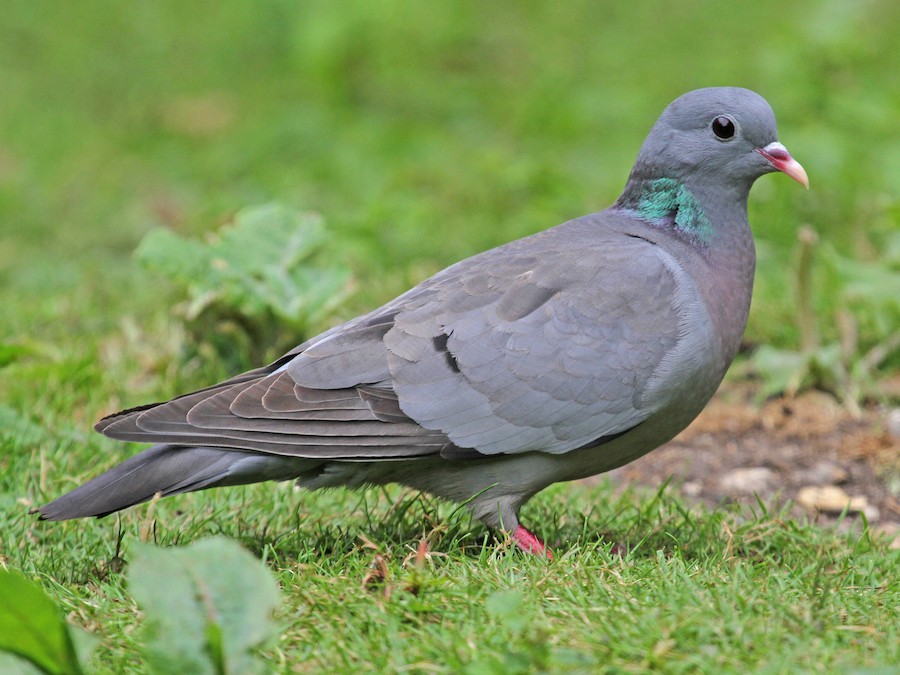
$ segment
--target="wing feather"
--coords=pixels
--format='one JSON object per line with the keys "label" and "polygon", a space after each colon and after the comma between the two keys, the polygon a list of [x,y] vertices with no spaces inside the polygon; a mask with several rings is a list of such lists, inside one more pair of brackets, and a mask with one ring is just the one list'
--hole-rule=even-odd
{"label": "wing feather", "polygon": [[605,226],[602,215],[583,218],[474,257],[450,267],[385,306],[305,342],[274,363],[168,402],[127,410],[100,421],[97,429],[119,439],[235,448],[318,459],[370,460],[407,458],[441,454],[453,460],[530,451],[561,453],[619,435],[645,420],[657,410],[648,388],[656,385],[661,364],[674,349],[683,326],[671,264],[654,253],[652,243]]}

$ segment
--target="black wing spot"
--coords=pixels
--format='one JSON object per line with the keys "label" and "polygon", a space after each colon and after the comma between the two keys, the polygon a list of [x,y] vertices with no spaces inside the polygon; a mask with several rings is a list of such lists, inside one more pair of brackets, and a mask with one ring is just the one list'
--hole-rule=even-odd
{"label": "black wing spot", "polygon": [[399,310],[395,310],[384,314],[377,315],[368,320],[364,325],[367,327],[372,327],[380,325],[392,324],[397,314],[399,314]]}
{"label": "black wing spot", "polygon": [[627,236],[645,241],[653,245],[657,245],[657,242],[651,240],[644,236],[634,233],[627,233]]}
{"label": "black wing spot", "polygon": [[462,448],[452,443],[448,443],[440,450],[440,455],[443,459],[451,461],[466,460],[478,460],[501,456],[500,454],[488,455],[479,452],[473,448]]}
{"label": "black wing spot", "polygon": [[449,367],[455,373],[459,373],[460,371],[459,365],[455,358],[449,350],[447,345],[449,337],[449,335],[443,333],[433,337],[432,341],[436,351],[440,353],[443,352]]}

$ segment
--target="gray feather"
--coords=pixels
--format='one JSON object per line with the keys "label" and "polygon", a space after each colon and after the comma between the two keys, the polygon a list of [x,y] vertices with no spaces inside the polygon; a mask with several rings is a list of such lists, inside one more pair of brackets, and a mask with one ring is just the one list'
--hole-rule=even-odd
{"label": "gray feather", "polygon": [[314,468],[315,464],[306,461],[276,456],[206,447],[176,447],[165,445],[156,445],[129,459],[40,509],[41,520],[56,520],[105,515],[151,499],[158,492],[163,496],[215,487],[294,478]]}

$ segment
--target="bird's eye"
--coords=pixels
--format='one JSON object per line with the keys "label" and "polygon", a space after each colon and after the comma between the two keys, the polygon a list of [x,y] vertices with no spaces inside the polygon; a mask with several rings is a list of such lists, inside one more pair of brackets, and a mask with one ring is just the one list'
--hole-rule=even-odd
{"label": "bird's eye", "polygon": [[734,121],[730,117],[724,116],[719,116],[714,118],[711,124],[712,130],[716,137],[721,140],[730,140],[735,134],[736,129]]}

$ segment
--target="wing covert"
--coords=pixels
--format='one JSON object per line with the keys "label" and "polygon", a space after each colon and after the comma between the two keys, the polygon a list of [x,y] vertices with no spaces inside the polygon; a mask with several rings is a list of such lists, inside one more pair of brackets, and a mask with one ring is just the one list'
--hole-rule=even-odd
{"label": "wing covert", "polygon": [[399,312],[385,337],[391,376],[403,412],[427,429],[444,432],[455,445],[488,454],[539,451],[561,453],[580,447],[598,438],[617,435],[641,422],[656,410],[645,393],[661,363],[678,342],[682,320],[676,303],[677,283],[665,261],[653,254],[651,242],[619,234],[613,246],[601,247],[574,240],[570,230],[564,247],[545,235],[541,254],[511,268],[484,255],[477,284],[448,280],[434,289],[438,297]]}

